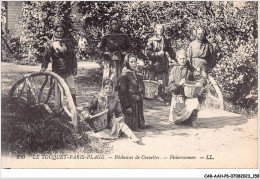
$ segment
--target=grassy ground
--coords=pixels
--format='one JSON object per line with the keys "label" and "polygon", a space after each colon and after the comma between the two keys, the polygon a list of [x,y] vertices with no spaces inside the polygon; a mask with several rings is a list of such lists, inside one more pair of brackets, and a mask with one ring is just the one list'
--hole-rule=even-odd
{"label": "grassy ground", "polygon": [[[71,128],[70,124],[63,120],[63,116],[58,116],[52,117],[46,116],[45,112],[40,109],[23,109],[8,100],[7,94],[12,85],[25,74],[35,72],[36,67],[24,68],[20,65],[9,64],[2,69],[1,91],[2,127],[1,133],[2,135],[2,151],[7,154],[16,155],[14,154],[25,152],[29,154],[36,153],[63,153],[79,151],[87,153],[109,153],[111,149],[108,143],[104,143],[103,141],[92,138],[85,137],[78,139]],[[99,93],[101,86],[102,76],[102,72],[99,68],[87,69],[82,68],[78,70],[78,75],[74,78],[78,89],[77,92],[77,103],[79,107],[81,103],[86,103],[90,97]],[[144,100],[144,109],[154,109],[160,106],[169,106],[171,101],[161,102],[157,100]],[[228,111],[246,114],[254,115],[256,112],[237,108],[226,102],[225,106]],[[203,106],[203,108],[209,108],[210,106]]]}
{"label": "grassy ground", "polygon": [[[110,151],[108,144],[85,136],[79,139],[73,130],[73,128],[64,118],[64,116],[48,116],[48,113],[41,108],[37,107],[31,108],[25,107],[23,108],[15,102],[11,101],[8,97],[8,92],[12,86],[18,79],[22,78],[24,74],[35,72],[35,69],[25,68],[12,64],[8,64],[7,68],[2,68],[2,79],[1,84],[2,88],[1,93],[1,114],[2,120],[1,124],[2,128],[1,132],[2,142],[2,150],[3,154],[14,155],[24,153],[30,154],[35,153],[63,153],[80,150],[87,153],[107,153]],[[86,102],[90,97],[98,93],[100,89],[101,80],[101,71],[98,69],[79,69],[77,77],[75,79],[78,89],[77,100],[78,104]]]}
{"label": "grassy ground", "polygon": [[[64,120],[64,116],[48,116],[46,112],[40,108],[22,108],[8,98],[8,92],[17,80],[23,77],[23,75],[37,71],[39,67],[18,65],[9,63],[2,68],[2,79],[1,83],[2,87],[1,93],[2,107],[1,105],[2,113],[2,128],[1,132],[2,136],[2,153],[14,155],[22,153],[32,154],[35,153],[68,153],[66,152],[81,150],[81,152],[92,153],[109,153],[111,150],[108,143],[104,143],[104,141],[91,138],[87,136],[78,139],[73,130],[71,130],[72,126]],[[75,77],[75,81],[77,88],[77,103],[79,107],[86,102],[93,96],[99,93],[101,88],[102,72],[99,68],[87,69],[79,68],[77,76]],[[156,106],[167,106],[167,103],[153,100],[144,100],[144,108],[149,109],[156,108]],[[87,126],[80,126],[80,129],[89,130]]]}
{"label": "grassy ground", "polygon": [[[23,77],[23,75],[37,71],[35,68],[40,68],[33,66],[29,67],[27,66],[12,64],[10,63],[2,69],[1,93],[2,107],[1,105],[2,113],[2,128],[1,132],[2,136],[2,150],[4,154],[9,154],[14,155],[24,153],[30,154],[37,153],[67,153],[67,152],[80,150],[87,153],[109,153],[111,149],[108,144],[103,141],[85,136],[79,140],[71,128],[70,124],[63,120],[64,116],[54,116],[56,117],[46,115],[46,111],[39,108],[22,108],[8,98],[8,92],[17,80]],[[101,88],[102,72],[99,68],[87,69],[79,68],[78,74],[75,78],[75,82],[77,87],[77,101],[78,107],[85,103],[93,96],[99,93]],[[144,100],[144,105],[145,109],[157,108],[155,106],[165,106],[169,105],[164,102],[148,100]],[[80,126],[80,129],[90,130],[85,126]]]}

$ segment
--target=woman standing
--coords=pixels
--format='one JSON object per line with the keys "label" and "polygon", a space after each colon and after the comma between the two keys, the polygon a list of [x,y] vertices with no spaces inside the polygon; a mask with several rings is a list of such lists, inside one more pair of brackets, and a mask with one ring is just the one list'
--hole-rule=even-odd
{"label": "woman standing", "polygon": [[129,127],[133,130],[136,131],[140,131],[140,129],[144,127],[145,123],[143,112],[143,99],[145,88],[144,90],[144,85],[143,80],[141,74],[137,72],[137,58],[135,54],[131,53],[125,56],[125,66],[122,71],[122,74],[119,80],[119,96],[122,106],[123,113],[125,114],[126,118],[126,122]]}
{"label": "woman standing", "polygon": [[206,31],[204,28],[200,27],[198,27],[195,32],[196,38],[196,39],[189,44],[189,47],[187,53],[188,59],[190,62],[193,68],[196,69],[199,67],[201,68],[203,76],[207,78],[208,70],[210,68],[212,68],[216,61],[216,54],[214,53],[212,44],[206,39]]}
{"label": "woman standing", "polygon": [[112,80],[114,82],[115,90],[117,90],[118,86],[118,81],[119,77],[121,74],[123,66],[123,60],[125,55],[130,50],[130,41],[127,35],[127,34],[122,33],[120,30],[120,23],[118,19],[116,18],[111,18],[109,23],[110,27],[110,33],[107,34],[102,38],[100,46],[100,50],[104,58],[104,63],[103,80],[108,78]]}
{"label": "woman standing", "polygon": [[158,81],[162,84],[161,85],[159,89],[159,101],[160,99],[161,101],[165,94],[165,87],[168,86],[168,73],[169,65],[170,55],[172,55],[172,50],[170,46],[170,41],[164,37],[164,29],[163,25],[159,24],[156,24],[154,30],[155,35],[149,39],[146,48],[146,54],[149,60],[148,70],[146,76],[149,79]]}
{"label": "woman standing", "polygon": [[75,53],[73,48],[72,41],[65,37],[65,27],[61,24],[57,24],[54,29],[55,33],[53,38],[48,43],[45,50],[42,62],[42,64],[40,72],[44,72],[47,68],[51,58],[52,60],[52,71],[56,73],[63,78],[70,89],[70,90],[74,102],[76,106],[76,92],[74,80],[74,77],[77,73],[77,61]]}

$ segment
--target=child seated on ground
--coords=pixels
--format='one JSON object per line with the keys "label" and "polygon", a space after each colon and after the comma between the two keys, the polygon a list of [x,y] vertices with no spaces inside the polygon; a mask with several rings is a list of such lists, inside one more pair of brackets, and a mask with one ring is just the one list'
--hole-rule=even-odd
{"label": "child seated on ground", "polygon": [[206,78],[201,75],[199,68],[195,70],[196,69],[192,69],[188,61],[187,60],[187,56],[185,50],[181,50],[176,53],[176,57],[178,62],[178,64],[172,68],[169,77],[169,89],[172,93],[171,107],[170,110],[169,121],[174,122],[177,124],[180,123],[185,123],[191,125],[192,127],[196,127],[195,123],[193,122],[196,120],[200,105],[198,99],[199,98],[189,98],[185,96],[184,91],[184,84],[193,81],[195,85],[201,88],[206,85]]}
{"label": "child seated on ground", "polygon": [[122,112],[120,103],[118,98],[113,92],[113,81],[109,79],[105,79],[103,83],[101,93],[93,98],[86,106],[85,110],[82,111],[81,114],[86,122],[90,119],[91,115],[91,111],[102,111],[106,109],[108,109],[107,118],[107,127],[99,132],[95,133],[95,137],[96,136],[103,139],[117,139],[119,136],[120,131],[121,131],[125,134],[134,142],[139,144],[143,144],[142,143],[141,139],[137,138],[136,136],[132,131],[124,122],[124,116]]}

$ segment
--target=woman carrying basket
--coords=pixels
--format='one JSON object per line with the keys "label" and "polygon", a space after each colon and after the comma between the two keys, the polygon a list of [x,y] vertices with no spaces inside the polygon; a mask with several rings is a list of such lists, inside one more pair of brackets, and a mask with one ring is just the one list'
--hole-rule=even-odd
{"label": "woman carrying basket", "polygon": [[174,59],[173,57],[173,53],[172,49],[170,45],[170,39],[165,38],[164,35],[164,26],[161,24],[156,24],[154,28],[154,36],[148,39],[148,40],[145,51],[148,58],[149,59],[148,63],[148,68],[146,76],[148,79],[153,80],[160,82],[159,91],[159,95],[157,99],[161,101],[163,101],[166,96],[165,87],[169,86],[168,85],[168,76],[169,64],[169,60]]}
{"label": "woman carrying basket", "polygon": [[90,124],[91,117],[92,111],[101,112],[107,109],[108,109],[107,116],[107,126],[102,130],[95,133],[96,137],[102,138],[105,139],[117,139],[119,136],[120,131],[121,131],[127,135],[133,142],[140,144],[142,144],[142,143],[141,139],[137,138],[130,128],[124,123],[124,116],[122,112],[120,103],[118,98],[113,92],[113,81],[109,79],[105,79],[103,83],[103,86],[100,94],[94,97],[88,104],[81,114],[83,117],[84,121],[85,121]]}
{"label": "woman carrying basket", "polygon": [[187,92],[192,94],[194,89],[197,90],[203,89],[201,88],[206,85],[206,77],[202,76],[199,70],[192,70],[187,58],[186,52],[183,50],[181,50],[176,53],[176,57],[178,61],[178,65],[174,66],[171,70],[169,78],[169,88],[172,93],[172,98],[169,119],[169,121],[177,123],[185,123],[191,125],[192,127],[196,127],[194,121],[196,120],[200,105],[198,100],[198,96],[193,96],[189,94],[188,95],[184,93],[184,85],[189,83],[194,85],[190,85],[192,90]]}

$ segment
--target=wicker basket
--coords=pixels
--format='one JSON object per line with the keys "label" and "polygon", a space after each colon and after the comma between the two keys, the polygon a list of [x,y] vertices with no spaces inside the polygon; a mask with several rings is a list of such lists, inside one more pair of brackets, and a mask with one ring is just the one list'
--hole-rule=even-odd
{"label": "wicker basket", "polygon": [[154,99],[156,95],[157,97],[158,95],[158,88],[160,84],[159,82],[148,80],[143,80],[145,88],[145,95],[144,97],[148,99]]}
{"label": "wicker basket", "polygon": [[95,132],[97,132],[107,127],[107,117],[108,109],[105,110],[95,115],[91,116],[89,120],[87,122],[89,125],[92,131],[93,130]]}
{"label": "wicker basket", "polygon": [[201,87],[194,84],[186,83],[184,85],[184,95],[189,98],[197,98],[201,90]]}

